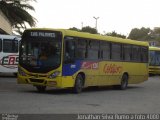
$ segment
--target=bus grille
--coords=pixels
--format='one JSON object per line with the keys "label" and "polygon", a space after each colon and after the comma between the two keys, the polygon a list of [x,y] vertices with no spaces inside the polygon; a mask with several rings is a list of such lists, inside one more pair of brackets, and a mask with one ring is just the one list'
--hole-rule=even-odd
{"label": "bus grille", "polygon": [[45,81],[41,79],[30,79],[31,82],[42,83]]}
{"label": "bus grille", "polygon": [[46,77],[48,75],[44,74],[28,74],[30,76],[35,77],[39,76],[37,77]]}

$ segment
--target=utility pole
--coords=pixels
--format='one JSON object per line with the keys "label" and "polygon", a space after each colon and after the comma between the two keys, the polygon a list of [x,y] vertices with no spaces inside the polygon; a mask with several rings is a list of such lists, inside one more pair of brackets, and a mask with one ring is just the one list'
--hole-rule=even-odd
{"label": "utility pole", "polygon": [[81,30],[83,27],[83,22],[81,22]]}

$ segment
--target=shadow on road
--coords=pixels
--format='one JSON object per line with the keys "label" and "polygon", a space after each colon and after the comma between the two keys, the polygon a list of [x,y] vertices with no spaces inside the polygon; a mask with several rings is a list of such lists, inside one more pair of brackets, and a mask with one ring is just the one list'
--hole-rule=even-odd
{"label": "shadow on road", "polygon": [[[143,87],[141,86],[129,86],[126,90],[122,90],[116,89],[112,86],[108,86],[104,87],[90,87],[83,89],[82,94],[85,93],[99,92],[103,92],[107,91],[105,92],[110,91],[123,91],[121,92],[134,89],[143,89]],[[46,94],[55,95],[74,94],[72,91],[72,89],[58,89],[50,88],[48,89],[44,92],[39,92],[35,89],[37,88],[32,88],[35,90],[21,90],[21,92],[31,93],[40,94]]]}
{"label": "shadow on road", "polygon": [[15,74],[11,73],[0,73],[0,78],[16,78],[17,76],[16,72]]}

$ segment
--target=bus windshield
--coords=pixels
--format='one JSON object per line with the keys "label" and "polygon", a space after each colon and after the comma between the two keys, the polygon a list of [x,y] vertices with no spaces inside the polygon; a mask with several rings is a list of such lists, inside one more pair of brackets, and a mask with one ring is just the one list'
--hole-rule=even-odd
{"label": "bus windshield", "polygon": [[155,66],[159,66],[160,64],[160,51],[150,51],[150,65]]}
{"label": "bus windshield", "polygon": [[20,61],[19,61],[21,65],[27,69],[27,70],[35,72],[49,72],[49,71],[54,69],[58,67],[60,64],[61,58],[60,60],[61,52],[61,41],[60,36],[48,37],[40,36],[42,37],[37,36],[39,37],[26,37],[22,38],[21,48],[20,55]]}

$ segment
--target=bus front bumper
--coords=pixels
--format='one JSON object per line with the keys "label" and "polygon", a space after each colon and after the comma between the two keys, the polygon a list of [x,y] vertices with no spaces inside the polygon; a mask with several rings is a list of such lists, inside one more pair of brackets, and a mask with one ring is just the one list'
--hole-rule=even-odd
{"label": "bus front bumper", "polygon": [[32,84],[34,86],[40,86],[38,85],[43,86],[45,86],[58,88],[62,88],[73,87],[74,85],[74,79],[70,76],[63,77],[59,76],[55,78],[52,79],[48,78],[44,77],[46,78],[40,77],[38,78],[34,77],[22,76],[18,75],[17,79],[17,83],[20,84]]}

